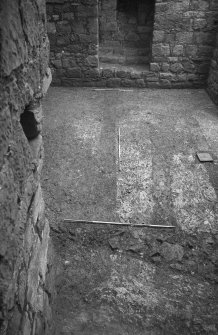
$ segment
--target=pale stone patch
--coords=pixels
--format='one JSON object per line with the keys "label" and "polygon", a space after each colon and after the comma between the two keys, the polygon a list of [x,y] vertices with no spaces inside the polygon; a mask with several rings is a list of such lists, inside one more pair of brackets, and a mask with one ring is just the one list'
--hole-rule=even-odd
{"label": "pale stone patch", "polygon": [[132,125],[122,125],[121,130],[121,149],[120,172],[117,179],[117,199],[118,207],[117,212],[121,221],[128,222],[134,220],[141,221],[140,223],[146,220],[146,224],[150,219],[153,211],[154,203],[152,195],[152,161],[151,144],[150,140],[146,141],[146,145],[142,143],[143,139],[136,143],[129,136],[131,130],[136,128]]}
{"label": "pale stone patch", "polygon": [[94,154],[99,150],[101,134],[102,125],[101,122],[99,122],[90,118],[89,120],[80,119],[75,120],[73,124],[73,128],[74,134],[78,139],[82,140],[84,145],[86,144],[90,146],[91,149],[92,147],[92,153]]}
{"label": "pale stone patch", "polygon": [[171,186],[172,192],[172,198],[174,210],[177,222],[181,229],[187,231],[203,231],[208,232],[216,226],[217,214],[214,210],[214,206],[217,201],[217,197],[215,191],[210,182],[206,168],[202,165],[198,164],[194,164],[194,157],[191,155],[187,156],[180,153],[173,157],[171,172],[172,182]]}

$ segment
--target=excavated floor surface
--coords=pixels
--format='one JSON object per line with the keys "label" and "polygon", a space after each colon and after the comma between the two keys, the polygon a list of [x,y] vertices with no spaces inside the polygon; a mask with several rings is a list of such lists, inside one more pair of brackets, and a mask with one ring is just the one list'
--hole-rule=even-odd
{"label": "excavated floor surface", "polygon": [[[217,204],[218,184],[218,111],[203,90],[108,90],[57,88],[51,88],[44,103],[45,122],[44,126],[45,160],[43,182],[48,218],[51,224],[52,238],[56,255],[56,296],[53,307],[53,326],[51,335],[105,335],[218,334],[218,297],[217,293],[218,273],[218,208]],[[64,218],[76,220],[103,220],[176,226],[170,229],[127,227],[117,227],[106,225],[76,224],[63,222]],[[213,163],[200,163],[196,157],[196,152],[209,152],[214,159]],[[120,170],[118,162],[118,131],[119,127],[121,136]]]}

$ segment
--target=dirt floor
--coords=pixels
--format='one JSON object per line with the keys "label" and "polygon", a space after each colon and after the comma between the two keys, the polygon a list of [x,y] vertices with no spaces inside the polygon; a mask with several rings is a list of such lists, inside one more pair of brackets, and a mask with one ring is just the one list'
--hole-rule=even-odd
{"label": "dirt floor", "polygon": [[[50,88],[44,104],[44,131],[45,159],[43,175],[43,184],[48,218],[51,224],[52,238],[56,255],[56,296],[53,308],[53,324],[52,335],[101,335],[218,334],[218,202],[218,111],[204,90],[108,90],[77,88]],[[174,226],[174,228],[119,227],[100,225],[65,223],[62,219],[85,220],[101,220]],[[209,152],[214,161],[210,163],[200,163],[196,156],[196,152]],[[120,163],[118,157],[118,129],[120,129]]]}

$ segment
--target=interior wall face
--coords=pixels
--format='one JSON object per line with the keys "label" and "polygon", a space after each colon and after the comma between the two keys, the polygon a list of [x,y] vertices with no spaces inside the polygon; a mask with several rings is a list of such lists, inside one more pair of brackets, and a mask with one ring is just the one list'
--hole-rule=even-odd
{"label": "interior wall face", "polygon": [[99,53],[99,58],[100,62],[104,62],[130,65],[145,64],[149,62],[151,54],[151,45],[153,30],[154,4],[155,0],[139,0],[135,1],[127,0],[115,0],[111,1],[101,0],[99,3],[99,40],[100,44]]}
{"label": "interior wall face", "polygon": [[218,6],[216,0],[156,0],[155,13],[155,17],[152,52],[152,59],[151,70],[157,73],[157,82],[161,83],[165,86],[169,86],[174,82],[182,83],[187,86],[197,86],[206,85],[206,81],[209,69],[215,41],[215,34],[218,21]]}
{"label": "interior wall face", "polygon": [[217,32],[216,41],[216,45],[211,63],[210,71],[208,81],[208,92],[213,101],[217,104],[218,104],[218,34]]}
{"label": "interior wall face", "polygon": [[10,335],[36,334],[41,335],[45,333],[50,320],[49,288],[46,288],[47,258],[47,253],[49,237],[49,225],[44,215],[44,205],[40,183],[40,176],[43,158],[43,148],[41,132],[42,111],[41,100],[51,82],[51,76],[48,67],[49,44],[46,32],[46,14],[44,1],[39,0],[1,0],[0,9],[0,47],[1,51],[0,64],[0,233],[0,333]]}
{"label": "interior wall face", "polygon": [[98,0],[51,0],[47,0],[48,35],[50,40],[50,53],[51,65],[53,69],[53,83],[67,85],[73,83],[77,86],[86,79],[98,77]]}

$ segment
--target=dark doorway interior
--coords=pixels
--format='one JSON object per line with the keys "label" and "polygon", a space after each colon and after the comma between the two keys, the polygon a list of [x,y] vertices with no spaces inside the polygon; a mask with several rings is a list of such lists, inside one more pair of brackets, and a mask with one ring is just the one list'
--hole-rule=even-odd
{"label": "dark doorway interior", "polygon": [[154,19],[154,10],[155,0],[138,0],[134,1],[130,0],[100,0],[99,9],[99,57],[100,63],[104,63],[130,65],[148,64],[150,60],[151,54],[152,35]]}

